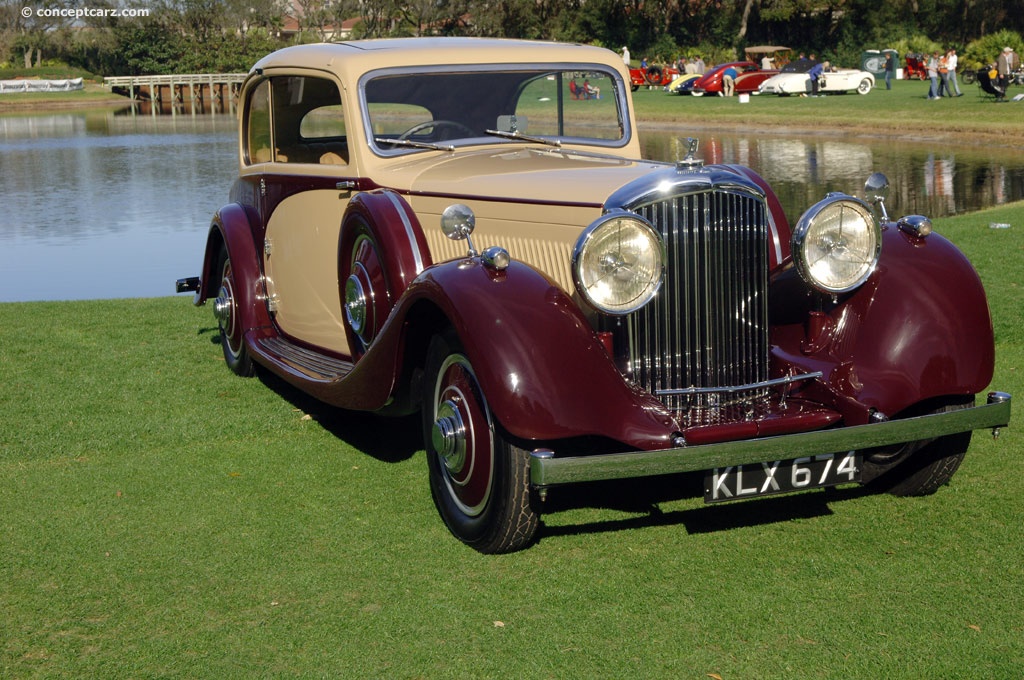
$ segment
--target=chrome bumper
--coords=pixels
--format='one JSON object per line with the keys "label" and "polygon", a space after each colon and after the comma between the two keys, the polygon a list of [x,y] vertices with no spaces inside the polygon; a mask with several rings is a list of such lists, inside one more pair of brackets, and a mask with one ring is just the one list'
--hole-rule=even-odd
{"label": "chrome bumper", "polygon": [[999,428],[1009,425],[1011,410],[1011,395],[1000,392],[991,392],[985,405],[960,410],[885,422],[773,437],[659,450],[556,458],[550,450],[538,450],[531,453],[530,472],[532,486],[542,490],[552,486],[591,481],[621,479],[709,470],[747,464],[871,448],[926,439],[979,429],[992,428],[997,436]]}

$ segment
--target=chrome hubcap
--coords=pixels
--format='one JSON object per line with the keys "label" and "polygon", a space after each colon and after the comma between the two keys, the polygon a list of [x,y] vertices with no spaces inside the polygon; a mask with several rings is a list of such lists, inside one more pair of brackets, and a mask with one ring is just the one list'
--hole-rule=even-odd
{"label": "chrome hubcap", "polygon": [[367,299],[362,285],[357,275],[353,273],[346,282],[344,307],[346,319],[353,332],[365,341],[363,334],[365,328],[367,313]]}
{"label": "chrome hubcap", "polygon": [[437,415],[432,427],[431,438],[433,448],[442,459],[447,469],[452,473],[458,473],[464,467],[466,459],[466,434],[464,422],[456,404],[450,400],[446,400],[438,406]]}
{"label": "chrome hubcap", "polygon": [[231,294],[226,285],[222,285],[214,302],[213,311],[215,318],[222,327],[226,327],[230,321],[232,309],[232,303]]}

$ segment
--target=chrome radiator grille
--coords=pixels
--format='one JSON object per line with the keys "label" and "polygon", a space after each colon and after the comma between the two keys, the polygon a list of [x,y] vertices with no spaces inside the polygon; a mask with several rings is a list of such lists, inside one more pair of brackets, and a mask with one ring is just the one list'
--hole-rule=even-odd
{"label": "chrome radiator grille", "polygon": [[648,306],[626,318],[629,347],[627,369],[635,383],[656,395],[672,410],[713,409],[766,396],[767,387],[750,387],[768,379],[768,326],[767,322],[768,220],[765,204],[761,198],[743,192],[718,189],[680,195],[632,209],[650,221],[662,234],[666,249],[666,274],[662,290]]}

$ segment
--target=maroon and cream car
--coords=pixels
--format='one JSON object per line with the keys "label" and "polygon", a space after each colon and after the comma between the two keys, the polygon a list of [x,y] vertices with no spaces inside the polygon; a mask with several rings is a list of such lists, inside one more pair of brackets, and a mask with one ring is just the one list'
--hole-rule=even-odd
{"label": "maroon and cream car", "polygon": [[[865,199],[831,193],[791,223],[766,181],[744,166],[703,166],[692,154],[671,164],[641,160],[627,69],[615,53],[577,45],[470,39],[401,39],[291,47],[257,62],[240,92],[239,173],[227,203],[214,215],[200,276],[179,280],[178,291],[195,291],[195,304],[212,303],[228,367],[241,376],[260,366],[334,407],[398,415],[421,412],[430,488],[440,514],[454,535],[482,552],[511,551],[531,543],[548,496],[564,484],[690,472],[705,474],[705,500],[723,501],[838,484],[861,483],[899,494],[930,494],[950,479],[968,448],[972,429],[1005,427],[1010,419],[1010,396],[993,392],[983,405],[974,402],[993,374],[993,330],[983,289],[971,264],[920,215],[889,222],[884,209],[885,178],[873,176]],[[574,99],[570,92],[585,84],[601,96]]]}

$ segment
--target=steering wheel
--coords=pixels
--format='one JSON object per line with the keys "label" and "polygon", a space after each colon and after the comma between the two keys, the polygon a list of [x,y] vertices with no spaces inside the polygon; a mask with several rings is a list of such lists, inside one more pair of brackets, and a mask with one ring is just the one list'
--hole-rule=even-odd
{"label": "steering wheel", "polygon": [[[405,140],[414,135],[424,130],[433,128],[435,132],[442,128],[447,128],[454,132],[465,133],[464,136],[475,136],[475,133],[465,125],[456,121],[441,119],[435,119],[416,124],[403,132],[398,136],[397,140]],[[451,139],[453,136],[438,136],[438,139]]]}

